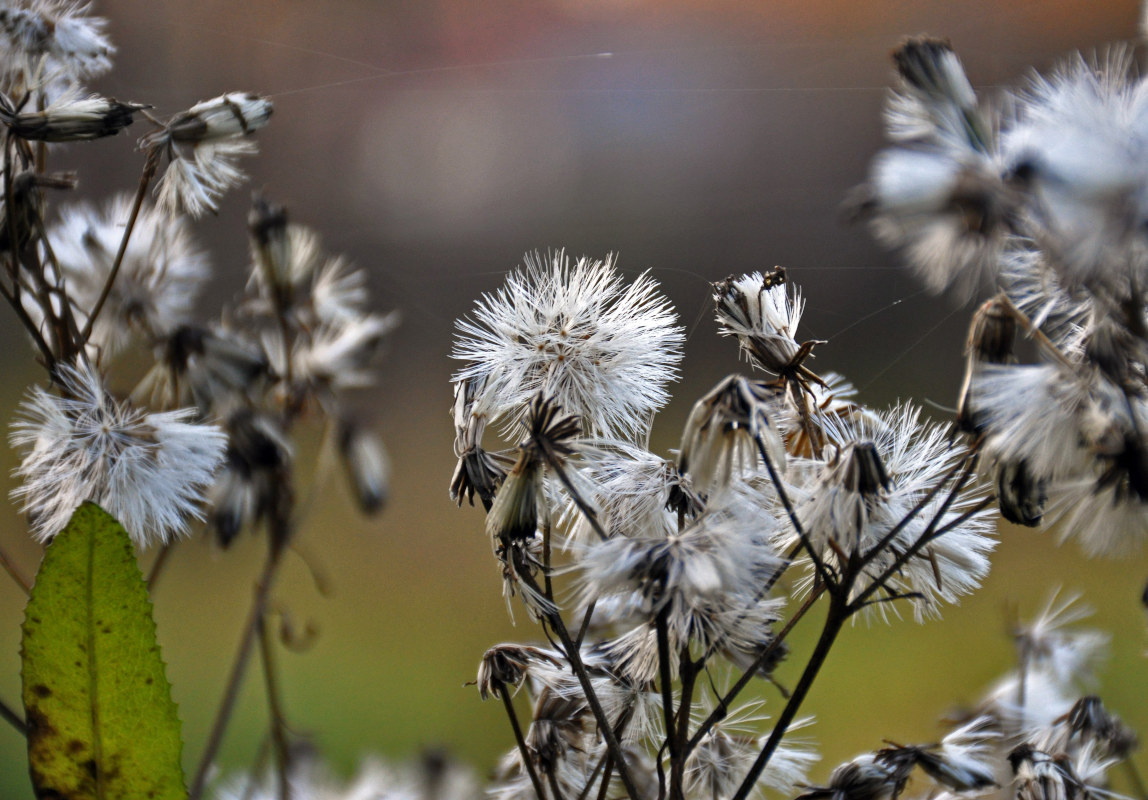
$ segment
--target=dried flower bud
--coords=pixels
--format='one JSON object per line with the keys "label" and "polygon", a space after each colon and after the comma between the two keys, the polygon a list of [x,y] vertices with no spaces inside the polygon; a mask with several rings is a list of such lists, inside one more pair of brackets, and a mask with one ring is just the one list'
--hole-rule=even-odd
{"label": "dried flower bud", "polygon": [[252,93],[232,92],[199,103],[172,118],[165,128],[171,140],[179,142],[198,143],[248,135],[267,124],[272,112],[271,101]]}
{"label": "dried flower bud", "polygon": [[288,217],[285,207],[269,203],[258,193],[254,198],[248,217],[248,224],[251,235],[253,259],[264,284],[271,287],[282,300],[282,305],[289,303],[289,293],[286,297],[279,293],[290,292],[293,282],[290,277],[291,248],[288,233]]}
{"label": "dried flower bud", "polygon": [[61,142],[92,140],[116,134],[133,123],[133,113],[148,106],[139,104],[121,103],[113,99],[93,95],[84,99],[66,96],[44,109],[36,111],[24,111],[13,109],[6,103],[0,103],[0,121],[6,125],[14,136],[30,141]]}
{"label": "dried flower bud", "polygon": [[1017,747],[1007,755],[1014,774],[1015,794],[1016,800],[1075,800],[1081,787],[1081,783],[1071,771],[1071,766],[1065,761],[1055,759],[1046,753],[1035,749],[1029,744],[1025,743]]}
{"label": "dried flower bud", "polygon": [[360,509],[367,514],[378,513],[386,503],[389,493],[389,479],[390,469],[387,455],[380,440],[370,432],[344,419],[341,425],[339,440],[340,450],[347,473],[351,481]]}
{"label": "dried flower bud", "polygon": [[889,767],[881,763],[871,754],[865,754],[835,768],[831,774],[828,787],[814,787],[809,791],[799,796],[796,800],[888,800],[894,796],[897,788],[895,775]]}
{"label": "dried flower bud", "polygon": [[265,517],[283,515],[291,499],[287,496],[292,456],[290,446],[282,430],[272,419],[245,409],[234,413],[227,421],[226,426],[229,439],[225,465],[212,492],[213,508],[210,521],[222,546],[227,547],[244,526],[254,524]]}
{"label": "dried flower bud", "polygon": [[814,343],[798,344],[794,336],[804,308],[804,303],[799,291],[787,293],[785,268],[777,267],[766,274],[754,273],[736,278],[732,276],[713,285],[716,314],[722,335],[736,336],[742,351],[751,364],[774,374],[792,376],[798,373],[802,362],[808,355]]}
{"label": "dried flower bud", "polygon": [[965,351],[975,357],[978,361],[999,364],[1009,363],[1012,359],[1017,326],[1016,318],[1007,300],[997,297],[987,301],[978,309],[973,318]]}
{"label": "dried flower bud", "polygon": [[900,75],[910,87],[935,100],[947,100],[962,108],[972,108],[976,102],[976,96],[959,60],[948,41],[926,37],[914,37],[907,40],[893,52],[893,60]]}
{"label": "dried flower bud", "polygon": [[759,446],[779,472],[784,470],[787,458],[780,431],[770,422],[780,390],[761,382],[751,381],[741,376],[731,375],[695,404],[685,425],[678,461],[678,468],[681,473],[690,475],[697,490],[706,494],[711,488],[726,485],[738,471],[752,468],[757,462]]}
{"label": "dried flower bud", "polygon": [[996,467],[996,479],[997,497],[1002,515],[1010,522],[1029,527],[1035,527],[1040,524],[1047,499],[1047,480],[1034,476],[1024,460],[1000,462]]}
{"label": "dried flower bud", "polygon": [[523,645],[511,644],[502,644],[488,649],[484,654],[478,670],[477,683],[482,699],[499,694],[504,686],[518,687],[527,673],[532,661],[544,660],[558,667],[564,662],[542,649]]}

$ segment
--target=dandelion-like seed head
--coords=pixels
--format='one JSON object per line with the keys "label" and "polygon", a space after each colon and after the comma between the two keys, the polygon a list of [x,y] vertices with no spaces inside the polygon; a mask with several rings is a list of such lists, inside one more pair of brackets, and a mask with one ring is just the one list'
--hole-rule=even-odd
{"label": "dandelion-like seed head", "polygon": [[452,356],[467,363],[453,380],[483,379],[494,417],[505,422],[509,437],[520,439],[525,431],[526,405],[540,391],[553,398],[563,407],[581,418],[587,434],[637,439],[647,431],[652,415],[669,399],[665,385],[676,377],[684,337],[669,302],[657,292],[657,283],[645,273],[628,286],[615,268],[613,256],[603,261],[581,258],[572,265],[563,250],[546,257],[536,253],[525,258],[525,268],[511,273],[505,286],[493,295],[485,295],[474,311],[474,318],[457,321],[458,334]]}
{"label": "dandelion-like seed head", "polygon": [[56,0],[33,0],[29,3],[9,4],[0,9],[0,72],[4,82],[3,91],[13,98],[36,88],[49,88],[53,94],[58,88],[36,86],[37,77],[50,76],[54,85],[65,86],[101,75],[112,67],[110,57],[115,51],[105,33],[106,22],[103,18],[87,16],[88,4]]}
{"label": "dandelion-like seed head", "polygon": [[24,452],[23,462],[16,472],[24,482],[12,493],[32,520],[34,537],[44,542],[63,529],[77,506],[92,499],[121,522],[136,543],[142,547],[167,541],[185,532],[188,518],[202,518],[201,502],[222,459],[227,438],[217,426],[190,422],[195,413],[189,410],[148,414],[111,398],[97,373],[88,366],[58,366],[62,397],[36,387],[24,401],[10,434],[11,444]]}
{"label": "dandelion-like seed head", "polygon": [[[120,268],[100,315],[93,325],[89,343],[99,355],[110,356],[126,345],[133,335],[148,342],[166,337],[191,318],[197,297],[210,272],[206,256],[195,243],[185,220],[171,218],[146,205],[139,213]],[[83,326],[101,296],[118,253],[132,204],[127,196],[117,196],[102,209],[86,204],[62,208],[60,220],[48,234],[79,324]]]}

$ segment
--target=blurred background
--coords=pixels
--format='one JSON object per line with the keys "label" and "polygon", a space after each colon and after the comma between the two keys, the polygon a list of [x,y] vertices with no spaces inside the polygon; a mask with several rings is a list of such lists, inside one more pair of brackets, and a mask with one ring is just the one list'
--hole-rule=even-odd
{"label": "blurred background", "polygon": [[[509,624],[480,509],[455,509],[446,494],[453,463],[449,376],[453,322],[533,249],[566,248],[570,255],[619,253],[619,267],[631,276],[649,268],[677,308],[690,337],[676,398],[655,423],[654,450],[674,448],[692,401],[739,365],[734,344],[716,337],[708,284],[727,275],[785,265],[809,298],[801,336],[825,339],[812,367],[846,374],[874,407],[913,397],[944,419],[959,385],[968,309],[925,295],[895,255],[879,249],[864,230],[841,222],[840,204],[880,146],[880,111],[892,75],[888,53],[906,33],[949,36],[976,87],[987,91],[1021,84],[1029,67],[1046,70],[1064,53],[1136,36],[1138,11],[1134,2],[856,0],[505,0],[165,2],[102,0],[95,5],[119,50],[115,70],[95,87],[121,100],[151,103],[163,117],[227,90],[270,94],[276,114],[258,137],[262,155],[246,162],[253,180],[195,227],[217,270],[215,289],[201,304],[207,320],[247,279],[246,212],[253,188],[321,232],[327,248],[369,269],[377,307],[404,315],[379,370],[379,387],[359,397],[359,410],[384,436],[393,463],[393,500],[381,516],[367,521],[356,515],[340,474],[330,475],[300,534],[299,547],[326,579],[328,595],[320,594],[302,557],[289,557],[274,595],[299,627],[311,622],[320,633],[309,651],[280,657],[288,719],[346,773],[368,752],[398,760],[441,745],[485,774],[513,741],[500,706],[468,687],[484,649],[503,640],[534,640],[540,632],[520,614],[517,629]],[[848,630],[820,676],[807,706],[819,722],[803,733],[821,744],[818,781],[838,762],[889,740],[929,742],[939,737],[939,716],[976,698],[1012,661],[1008,621],[1036,613],[1053,587],[1082,591],[1113,640],[1098,688],[1109,705],[1148,736],[1145,618],[1137,599],[1148,575],[1148,558],[1091,562],[1047,534],[1007,527],[985,589],[923,627],[908,620]],[[177,548],[155,597],[159,634],[184,724],[185,764],[195,765],[228,672],[264,544],[249,536],[225,553],[198,534]],[[146,129],[138,122],[131,134],[60,152],[58,165],[80,169],[82,197],[134,191],[142,161],[133,144]],[[32,351],[8,314],[0,314],[0,408],[7,419],[36,373]],[[252,671],[219,764],[230,772],[250,762],[266,729],[262,685]],[[18,702],[21,594],[0,580],[0,698]],[[22,739],[0,725],[0,798],[30,798]],[[40,556],[11,504],[0,504],[0,537],[30,574]],[[818,626],[813,622],[794,635],[794,656],[780,674],[791,686]],[[14,453],[5,450],[3,489],[13,488]],[[303,464],[313,463],[315,436],[304,431]]]}

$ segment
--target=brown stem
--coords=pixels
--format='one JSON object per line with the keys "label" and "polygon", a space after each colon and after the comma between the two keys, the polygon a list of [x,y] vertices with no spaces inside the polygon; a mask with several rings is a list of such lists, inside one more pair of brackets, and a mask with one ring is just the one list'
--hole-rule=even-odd
{"label": "brown stem", "polygon": [[161,548],[149,571],[147,579],[147,584],[149,592],[153,591],[175,545],[176,541],[170,541],[165,543]]}
{"label": "brown stem", "polygon": [[849,607],[841,596],[831,596],[830,606],[821,635],[797,685],[780,715],[761,752],[738,789],[731,800],[744,800],[751,792],[798,712],[827,657],[850,612]]}
{"label": "brown stem", "polygon": [[836,582],[809,539],[797,515],[790,499],[760,437],[755,437],[755,443],[760,456],[766,467],[772,483],[794,529],[814,565],[817,576],[826,585],[832,587]]}
{"label": "brown stem", "polygon": [[611,753],[607,751],[606,761],[599,792],[597,796],[597,800],[606,800],[608,789],[610,783],[613,770],[613,757]]}
{"label": "brown stem", "polygon": [[676,753],[676,757],[672,759],[671,766],[670,797],[684,798],[684,779],[685,767],[688,756],[688,742],[690,717],[696,676],[697,672],[690,656],[688,643],[683,647],[679,656],[680,681],[681,685],[679,706],[676,717],[676,727],[669,735],[673,737],[672,751]]}
{"label": "brown stem", "polygon": [[677,742],[672,693],[672,684],[668,630],[669,602],[657,613],[655,623],[658,649],[659,679],[666,739],[671,763],[671,777],[670,800],[681,800],[680,785],[675,787],[673,780],[678,764]]}
{"label": "brown stem", "polygon": [[563,800],[563,795],[557,782],[556,776],[553,770],[548,770],[546,774],[554,800]]}
{"label": "brown stem", "polygon": [[25,595],[30,595],[31,591],[31,583],[14,562],[8,555],[4,549],[0,546],[0,565],[23,591]]}
{"label": "brown stem", "polygon": [[27,727],[25,722],[16,710],[0,699],[0,718],[11,725],[13,728],[23,736],[27,737]]}
{"label": "brown stem", "polygon": [[268,555],[255,587],[254,598],[246,620],[225,690],[189,791],[189,800],[199,800],[236,703],[260,623],[266,609],[269,593],[284,550],[282,546],[269,542]]}
{"label": "brown stem", "polygon": [[94,325],[110,294],[123,262],[128,244],[149,186],[159,165],[159,150],[154,148],[148,151],[132,207],[115,259],[100,295],[91,311],[80,335],[78,344],[82,347],[88,342]]}
{"label": "brown stem", "polygon": [[795,626],[805,615],[825,590],[823,585],[813,590],[795,614],[777,634],[768,646],[764,648],[757,658],[743,673],[736,683],[719,701],[715,708],[701,724],[689,741],[685,753],[687,757],[715,724],[727,715],[729,706],[749,683],[763,663],[771,657]]}
{"label": "brown stem", "polygon": [[[619,741],[609,721],[593,688],[579,651],[566,628],[560,614],[555,611],[547,615],[546,619],[561,641],[572,671],[578,679],[597,723],[600,732],[614,758],[616,767],[630,800],[639,800],[640,796],[632,779]],[[525,577],[533,587],[537,592],[537,586],[532,579]]]}
{"label": "brown stem", "polygon": [[290,748],[286,733],[285,716],[282,709],[281,694],[277,678],[271,639],[268,633],[266,615],[259,618],[257,627],[270,719],[270,734],[275,757],[279,783],[281,800],[290,800],[291,794],[289,777],[291,764]]}
{"label": "brown stem", "polygon": [[512,727],[521,758],[539,800],[547,800],[542,785],[535,769],[523,735],[521,727],[510,696],[504,684],[498,684],[496,691],[502,700]]}

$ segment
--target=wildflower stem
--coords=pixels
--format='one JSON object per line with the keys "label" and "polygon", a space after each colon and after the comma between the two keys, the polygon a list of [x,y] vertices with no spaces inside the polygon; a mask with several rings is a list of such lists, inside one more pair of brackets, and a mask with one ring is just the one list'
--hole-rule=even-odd
{"label": "wildflower stem", "polygon": [[253,601],[242,634],[230,675],[218,710],[189,790],[189,800],[199,800],[236,703],[260,622],[266,610],[269,593],[285,548],[271,542],[268,551],[268,555],[256,584]]}
{"label": "wildflower stem", "polygon": [[728,714],[728,707],[755,676],[760,666],[770,658],[792,630],[825,591],[825,586],[821,585],[813,589],[801,606],[750,666],[746,669],[738,680],[720,700],[714,709],[700,725],[689,741],[684,753],[684,758],[688,756],[714,725]]}
{"label": "wildflower stem", "polygon": [[830,605],[820,637],[793,692],[781,713],[764,746],[745,778],[733,796],[732,800],[745,800],[752,790],[797,714],[845,622],[851,613],[851,608],[847,603],[843,594],[831,594]]}
{"label": "wildflower stem", "polygon": [[522,730],[510,696],[506,689],[505,685],[500,683],[497,688],[497,692],[502,700],[510,722],[524,767],[527,771],[536,794],[539,800],[547,800],[523,736]]}
{"label": "wildflower stem", "polygon": [[258,621],[257,628],[270,720],[270,735],[276,762],[276,766],[280,788],[280,800],[290,800],[291,790],[289,778],[291,762],[290,747],[287,738],[285,720],[276,672],[271,638],[268,633],[265,613]]}
{"label": "wildflower stem", "polygon": [[554,800],[563,800],[563,796],[559,787],[554,770],[552,769],[547,771],[547,777]]}
{"label": "wildflower stem", "polygon": [[[909,512],[902,516],[898,523],[885,534],[882,539],[863,555],[858,565],[858,571],[862,570],[878,556],[885,548],[920,512],[940,491],[950,479],[960,471],[964,471],[958,482],[958,488],[951,493],[940,513],[944,513],[968,478],[975,467],[974,454],[969,453],[956,463],[944,477],[933,486]],[[932,530],[933,525],[927,527],[926,534]]]}
{"label": "wildflower stem", "polygon": [[159,149],[151,148],[148,152],[133,203],[116,256],[101,293],[91,311],[80,335],[78,345],[82,347],[88,342],[94,325],[110,294],[125,257],[127,247],[149,186],[159,164]]}
{"label": "wildflower stem", "polygon": [[659,679],[662,702],[666,738],[671,764],[670,800],[682,800],[680,783],[675,785],[674,779],[678,774],[678,744],[674,722],[674,716],[668,626],[669,602],[656,615],[655,623],[658,649]]}
{"label": "wildflower stem", "polygon": [[0,700],[0,718],[7,722],[18,732],[23,736],[27,736],[27,727],[25,722],[15,710],[2,700]]}
{"label": "wildflower stem", "polygon": [[160,549],[149,571],[147,579],[147,584],[149,592],[154,591],[159,578],[163,571],[169,558],[171,552],[175,545],[175,541],[170,541],[165,543]]}
{"label": "wildflower stem", "polygon": [[575,488],[567,475],[560,459],[545,443],[540,442],[543,455],[547,464],[555,473],[564,487],[568,492],[576,505],[601,541],[606,541],[609,537],[600,524],[594,511]]}
{"label": "wildflower stem", "polygon": [[585,800],[603,768],[609,759],[608,751],[602,755],[584,786],[575,800]]}
{"label": "wildflower stem", "polygon": [[606,756],[606,760],[599,792],[597,796],[597,800],[606,800],[614,764],[612,752],[608,750]]}
{"label": "wildflower stem", "polygon": [[11,159],[12,137],[10,131],[4,142],[4,199],[6,212],[7,232],[11,257],[11,275],[14,288],[10,291],[5,287],[0,287],[5,298],[14,311],[41,351],[47,367],[52,370],[55,364],[55,355],[36,324],[31,319],[19,299],[19,274],[18,257],[19,245],[14,212],[15,204],[12,183],[12,166]]}
{"label": "wildflower stem", "polygon": [[677,755],[671,766],[671,797],[684,797],[684,780],[685,766],[688,755],[688,744],[690,716],[697,670],[690,656],[688,643],[683,646],[679,655],[680,689],[680,699],[675,728],[666,734],[674,739],[673,748]]}
{"label": "wildflower stem", "polygon": [[592,600],[585,611],[576,642],[577,645],[580,649],[584,640],[592,619],[597,600]]}
{"label": "wildflower stem", "polygon": [[[935,530],[936,522],[948,509],[948,501],[939,512],[926,530],[916,542],[900,555],[851,602],[851,610],[856,610],[865,605],[869,598],[926,545],[930,542],[958,526],[990,506],[995,500],[991,497],[984,497],[972,507],[940,528]],[[953,491],[954,497],[960,490],[963,484],[959,484]]]}
{"label": "wildflower stem", "polygon": [[0,565],[23,591],[26,595],[30,595],[31,591],[31,583],[23,574],[16,564],[8,555],[2,546],[0,546]]}
{"label": "wildflower stem", "polygon": [[782,502],[793,527],[815,567],[819,579],[826,585],[832,587],[836,583],[829,573],[828,569],[811,543],[797,515],[790,499],[760,437],[754,437],[755,443],[779,498]]}
{"label": "wildflower stem", "polygon": [[[613,755],[616,767],[630,800],[639,800],[639,795],[631,776],[618,738],[594,690],[585,667],[581,659],[579,650],[566,628],[559,612],[551,611],[545,617],[552,630],[558,635],[572,671],[578,679],[597,723],[599,731]],[[539,591],[536,582],[527,574],[523,574],[521,579],[535,591]]]}

